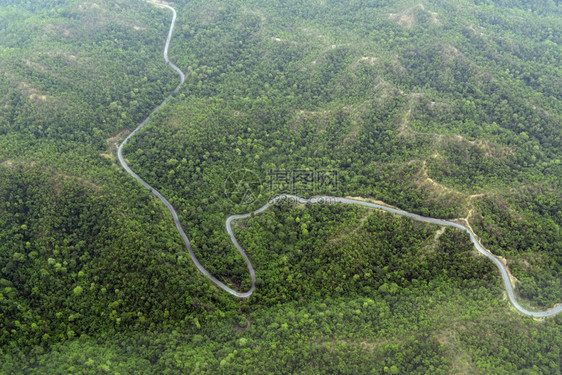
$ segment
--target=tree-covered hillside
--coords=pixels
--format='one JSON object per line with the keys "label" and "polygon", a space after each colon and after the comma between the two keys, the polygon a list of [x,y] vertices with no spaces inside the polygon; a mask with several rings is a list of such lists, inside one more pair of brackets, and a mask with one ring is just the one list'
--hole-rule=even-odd
{"label": "tree-covered hillside", "polygon": [[[257,286],[253,296],[241,300],[224,293],[196,270],[165,206],[119,167],[115,153],[119,144],[176,86],[179,78],[161,57],[172,13],[142,1],[104,0],[4,0],[0,8],[0,373],[250,373],[559,374],[562,367],[559,342],[562,338],[561,317],[534,320],[516,313],[505,296],[497,268],[475,252],[466,234],[380,212],[344,205],[282,205],[235,224],[235,234],[256,268]],[[562,16],[561,4],[551,1],[503,0],[362,1],[195,0],[170,3],[179,14],[168,57],[186,74],[185,84],[128,143],[123,152],[132,169],[169,199],[176,209],[200,263],[227,285],[243,291],[250,287],[249,270],[223,227],[226,217],[258,208],[281,191],[307,196],[326,194],[377,200],[415,213],[469,224],[487,249],[504,258],[523,306],[542,310],[562,301]],[[249,204],[235,204],[225,192],[225,182],[233,170],[251,169],[261,181],[259,199]],[[337,172],[337,184],[272,184],[272,173],[302,173]]]}
{"label": "tree-covered hillside", "polygon": [[[447,2],[384,4],[372,8],[356,3],[293,3],[289,6],[269,1],[204,3],[177,7],[182,15],[171,55],[188,76],[179,98],[161,111],[150,126],[133,140],[127,150],[134,169],[173,200],[198,245],[198,254],[215,274],[247,279],[246,268],[225,235],[216,232],[227,214],[250,209],[234,207],[224,196],[224,180],[234,170],[247,167],[260,175],[266,197],[269,170],[339,170],[338,194],[371,197],[413,212],[441,218],[467,218],[492,251],[507,258],[517,277],[526,285],[522,294],[545,306],[562,300],[560,215],[562,170],[560,68],[555,62],[562,58],[559,35],[551,31],[560,26],[559,8],[545,6],[544,12],[529,12],[516,7],[508,11],[495,5],[451,4]],[[224,268],[224,256],[232,267]]]}

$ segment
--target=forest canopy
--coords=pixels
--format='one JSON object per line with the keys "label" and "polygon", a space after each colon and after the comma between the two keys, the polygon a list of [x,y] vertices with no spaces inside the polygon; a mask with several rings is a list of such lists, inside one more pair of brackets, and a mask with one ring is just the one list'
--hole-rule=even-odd
{"label": "forest canopy", "polygon": [[[560,374],[561,316],[535,321],[516,312],[505,297],[497,267],[476,252],[466,234],[377,211],[345,205],[282,205],[235,223],[235,233],[256,269],[257,287],[251,298],[237,299],[223,292],[196,270],[165,206],[117,164],[116,147],[178,85],[178,77],[161,57],[172,13],[142,1],[108,0],[4,0],[0,6],[0,373],[13,373],[408,373]],[[247,290],[251,282],[246,265],[223,227],[226,217],[258,208],[279,191],[267,185],[270,171],[337,171],[337,183],[306,191],[299,183],[287,191],[307,196],[326,194],[375,200],[423,215],[469,224],[488,250],[504,258],[523,306],[540,311],[562,301],[562,70],[562,8],[555,1],[503,0],[359,1],[195,0],[171,3],[178,15],[168,57],[186,74],[186,82],[129,142],[123,152],[132,169],[171,201],[202,265],[233,289]],[[234,170],[251,170],[260,182],[258,200],[242,205],[225,195],[225,180]]]}

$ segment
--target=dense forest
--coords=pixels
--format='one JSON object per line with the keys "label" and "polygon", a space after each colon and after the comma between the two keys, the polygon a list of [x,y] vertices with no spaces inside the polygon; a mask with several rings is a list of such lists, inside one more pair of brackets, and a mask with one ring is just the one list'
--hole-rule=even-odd
{"label": "dense forest", "polygon": [[[237,300],[215,286],[196,270],[165,206],[120,168],[115,156],[118,144],[177,86],[178,78],[161,57],[172,14],[142,1],[109,0],[4,0],[0,6],[0,373],[190,373],[561,374],[562,316],[536,320],[517,313],[505,296],[497,268],[476,252],[466,234],[368,209],[342,205],[280,205],[235,224],[235,234],[256,268],[257,286],[252,297]],[[168,56],[187,74],[185,84],[127,145],[123,151],[132,168],[173,203],[199,260],[212,274],[237,290],[249,289],[249,271],[223,227],[227,216],[259,208],[272,196],[285,192],[308,196],[323,194],[378,200],[414,213],[467,223],[491,252],[506,259],[520,302],[529,309],[544,309],[562,301],[562,38],[562,7],[556,1],[498,0],[359,1],[197,0],[171,3],[179,15]],[[225,180],[234,170],[250,169],[260,181],[258,200],[240,205],[225,195]],[[274,184],[274,173],[336,171],[337,182],[311,187],[304,183]]]}

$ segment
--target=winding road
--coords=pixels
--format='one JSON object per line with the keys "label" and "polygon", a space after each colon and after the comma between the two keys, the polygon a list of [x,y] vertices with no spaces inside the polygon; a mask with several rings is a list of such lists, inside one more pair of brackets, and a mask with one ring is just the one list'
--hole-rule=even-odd
{"label": "winding road", "polygon": [[245,292],[236,291],[223,283],[206,270],[201,264],[194,253],[191,245],[180,223],[177,213],[171,204],[161,193],[146,182],[133,171],[126,162],[123,156],[123,148],[127,143],[148,121],[162,106],[166,105],[174,93],[178,91],[185,79],[184,73],[168,59],[168,50],[176,20],[176,11],[168,5],[147,1],[151,4],[171,10],[173,15],[164,50],[164,58],[168,65],[180,75],[180,83],[168,97],[152,111],[150,115],[132,132],[128,135],[118,148],[118,160],[125,171],[153,193],[158,199],[162,201],[173,217],[175,225],[181,236],[188,250],[192,260],[200,272],[206,276],[219,287],[232,295],[242,298],[251,296],[255,288],[256,277],[254,269],[247,255],[233,233],[232,222],[236,220],[248,218],[264,211],[279,201],[288,199],[303,204],[307,203],[319,204],[327,201],[337,203],[358,205],[383,210],[391,213],[408,217],[412,219],[439,225],[453,227],[467,232],[471,240],[478,251],[489,259],[498,267],[510,301],[519,312],[534,317],[545,317],[554,315],[562,311],[562,303],[550,309],[540,312],[531,311],[524,308],[517,302],[507,270],[499,259],[483,247],[470,229],[460,224],[448,221],[426,217],[378,204],[346,198],[324,196],[307,199],[293,195],[285,194],[274,197],[262,207],[252,212],[228,217],[226,221],[226,229],[232,241],[246,262],[252,281],[250,289]]}

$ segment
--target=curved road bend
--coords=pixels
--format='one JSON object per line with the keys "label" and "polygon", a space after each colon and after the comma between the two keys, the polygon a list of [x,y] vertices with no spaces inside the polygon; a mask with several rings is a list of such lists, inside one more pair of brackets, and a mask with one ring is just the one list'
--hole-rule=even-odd
{"label": "curved road bend", "polygon": [[[192,260],[198,269],[203,274],[219,287],[232,295],[242,298],[249,297],[255,289],[256,278],[254,269],[246,253],[235,237],[231,225],[233,221],[250,217],[253,214],[258,214],[266,210],[280,200],[289,199],[303,203],[319,203],[327,200],[334,202],[359,205],[371,208],[379,209],[416,220],[444,226],[450,226],[464,231],[468,233],[477,250],[493,262],[499,269],[510,301],[517,310],[526,315],[537,317],[545,317],[554,315],[562,311],[562,305],[558,305],[550,309],[540,312],[530,311],[522,307],[517,301],[506,269],[500,260],[482,246],[472,231],[463,225],[443,220],[425,217],[405,211],[373,203],[345,198],[325,196],[307,199],[293,195],[286,194],[277,196],[271,199],[263,206],[252,212],[228,217],[226,221],[226,229],[232,241],[246,262],[252,281],[250,289],[245,292],[239,292],[227,286],[207,271],[201,264],[195,255],[188,239],[181,225],[176,211],[166,198],[158,191],[133,172],[126,162],[123,156],[123,147],[148,121],[151,117],[155,113],[171,99],[171,93],[165,100],[154,109],[151,113],[121,144],[118,149],[118,159],[123,168],[133,177],[160,199],[171,213],[176,227],[180,234],[188,250]],[[185,79],[185,75],[176,65],[169,61],[168,50],[176,19],[176,12],[171,6],[147,1],[151,4],[171,10],[173,15],[164,50],[164,60],[180,75],[180,82],[173,92],[177,92]]]}
{"label": "curved road bend", "polygon": [[298,196],[287,194],[282,194],[271,199],[264,206],[252,212],[228,217],[226,221],[226,228],[232,241],[245,258],[248,258],[234,236],[231,224],[233,221],[251,217],[252,214],[258,214],[264,211],[281,200],[288,199],[302,204],[309,203],[336,202],[341,203],[358,205],[382,210],[423,222],[452,227],[462,230],[468,233],[472,242],[478,251],[492,261],[499,269],[510,301],[517,310],[526,315],[537,317],[545,317],[554,315],[562,311],[562,304],[541,312],[530,311],[522,307],[516,299],[506,268],[500,260],[481,245],[472,231],[468,228],[460,224],[448,221],[426,217],[401,210],[373,203],[357,200],[345,198],[327,196],[323,196],[306,199]]}
{"label": "curved road bend", "polygon": [[[195,255],[189,240],[186,235],[180,223],[177,213],[171,204],[164,196],[135,173],[128,165],[123,156],[123,148],[132,137],[146,124],[153,114],[157,112],[161,107],[167,104],[172,95],[170,94],[162,103],[157,106],[143,122],[128,135],[118,148],[118,158],[121,165],[128,173],[153,193],[156,197],[162,201],[173,217],[175,225],[181,236],[188,250],[192,260],[200,272],[202,273],[218,286],[229,293],[240,298],[249,297],[253,292],[255,288],[255,272],[246,254],[242,250],[241,252],[247,264],[252,280],[252,287],[246,292],[239,292],[229,287],[216,278],[203,267]],[[178,72],[180,79],[179,85],[174,89],[173,93],[177,92],[185,80],[185,75],[178,67],[169,60],[168,55],[168,50],[176,20],[176,11],[170,6],[149,1],[149,3],[160,7],[166,8],[172,11],[173,16],[164,49],[164,58],[171,68]]]}

